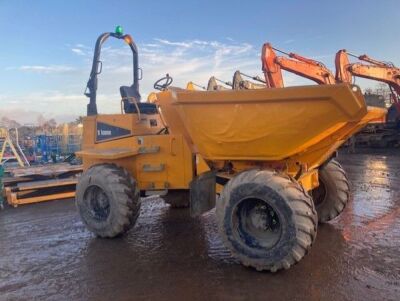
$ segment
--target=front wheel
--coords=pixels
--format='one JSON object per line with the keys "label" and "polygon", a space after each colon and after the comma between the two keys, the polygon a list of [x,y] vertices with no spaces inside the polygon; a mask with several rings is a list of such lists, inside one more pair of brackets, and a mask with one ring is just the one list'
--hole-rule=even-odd
{"label": "front wheel", "polygon": [[99,164],[91,167],[86,171],[82,175],[77,186],[76,193],[76,203],[81,219],[88,229],[100,237],[106,237],[111,238],[122,234],[134,225],[139,214],[140,202],[139,191],[136,182],[126,170],[113,164]]}
{"label": "front wheel", "polygon": [[317,215],[312,200],[300,184],[293,179],[269,170],[251,170],[242,172],[229,181],[225,186],[218,202],[216,210],[220,231],[225,244],[230,250],[233,256],[240,260],[242,264],[261,270],[269,270],[273,272],[283,268],[287,269],[301,260],[309,250],[316,236],[317,228]]}

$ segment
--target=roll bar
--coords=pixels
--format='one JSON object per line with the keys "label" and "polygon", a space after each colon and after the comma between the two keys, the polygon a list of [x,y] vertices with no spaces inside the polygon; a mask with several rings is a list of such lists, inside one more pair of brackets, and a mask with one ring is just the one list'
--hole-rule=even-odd
{"label": "roll bar", "polygon": [[107,32],[100,35],[96,42],[93,59],[92,67],[89,79],[84,93],[90,100],[87,106],[87,116],[97,115],[97,102],[96,104],[97,90],[98,82],[97,75],[101,73],[102,67],[102,63],[100,60],[101,49],[104,42],[110,37],[124,40],[129,46],[133,54],[133,84],[128,88],[135,93],[132,94],[136,95],[137,101],[140,101],[139,84],[138,52],[136,44],[133,41],[132,37],[128,34],[123,35],[122,33]]}

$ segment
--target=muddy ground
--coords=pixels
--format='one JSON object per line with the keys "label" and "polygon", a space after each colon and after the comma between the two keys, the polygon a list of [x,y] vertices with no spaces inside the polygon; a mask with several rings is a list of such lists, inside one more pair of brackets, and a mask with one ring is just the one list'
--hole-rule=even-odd
{"label": "muddy ground", "polygon": [[0,300],[334,300],[400,300],[400,151],[393,151],[357,154],[342,154],[340,159],[352,183],[353,199],[339,218],[333,222],[319,227],[317,239],[310,253],[297,265],[288,270],[273,274],[266,272],[261,273],[237,264],[223,246],[219,237],[213,211],[198,219],[191,219],[186,209],[172,210],[159,199],[147,200],[143,203],[141,214],[135,227],[124,237],[112,240],[98,239],[86,230],[78,216],[72,200],[57,201],[8,209],[0,213]]}

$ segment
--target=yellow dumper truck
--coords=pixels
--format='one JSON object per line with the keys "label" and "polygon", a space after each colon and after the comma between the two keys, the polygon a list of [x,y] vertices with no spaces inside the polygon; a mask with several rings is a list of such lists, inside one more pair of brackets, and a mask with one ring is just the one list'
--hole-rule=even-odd
{"label": "yellow dumper truck", "polygon": [[[224,243],[241,263],[259,270],[276,271],[283,268],[287,269],[301,260],[310,249],[316,237],[318,222],[330,221],[341,213],[349,199],[349,185],[345,172],[334,159],[336,151],[349,137],[371,121],[382,116],[383,110],[367,108],[360,89],[351,85],[308,86],[273,89],[203,91],[188,90],[171,87],[172,79],[169,75],[157,81],[153,87],[161,91],[153,95],[152,102],[140,102],[139,81],[141,74],[138,64],[138,50],[131,37],[117,28],[116,33],[104,33],[97,40],[92,68],[86,94],[90,98],[84,123],[83,143],[81,153],[85,171],[77,185],[76,200],[79,213],[86,227],[98,236],[111,238],[123,234],[135,224],[139,214],[140,196],[156,194],[161,196],[174,207],[189,205],[191,214],[196,216],[216,207],[216,216]],[[133,85],[121,87],[121,114],[98,114],[96,101],[97,77],[101,70],[100,52],[102,44],[110,37],[124,40],[133,52]]]}

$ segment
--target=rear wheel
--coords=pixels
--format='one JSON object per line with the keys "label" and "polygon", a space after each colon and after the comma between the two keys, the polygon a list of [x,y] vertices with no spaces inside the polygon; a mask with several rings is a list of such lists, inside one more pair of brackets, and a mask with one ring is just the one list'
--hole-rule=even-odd
{"label": "rear wheel", "polygon": [[233,256],[239,259],[242,264],[261,270],[269,270],[273,272],[283,268],[287,269],[301,260],[309,250],[316,236],[317,226],[317,215],[312,200],[299,183],[288,177],[269,170],[251,170],[240,173],[226,184],[218,201],[216,210],[220,231],[225,244],[231,251]]}
{"label": "rear wheel", "polygon": [[190,194],[189,190],[172,190],[168,191],[167,195],[163,196],[164,201],[167,203],[173,208],[185,208],[189,207],[190,199]]}
{"label": "rear wheel", "polygon": [[136,182],[126,170],[113,164],[101,164],[93,166],[84,172],[78,183],[76,193],[76,202],[79,213],[83,222],[90,231],[101,237],[114,237],[124,233],[134,225],[139,214],[140,204],[139,192]]}
{"label": "rear wheel", "polygon": [[350,197],[350,192],[349,183],[344,170],[338,162],[334,160],[332,160],[320,168],[319,173],[319,186],[312,190],[312,195],[318,215],[318,219],[321,223],[329,221],[338,216],[344,209]]}

